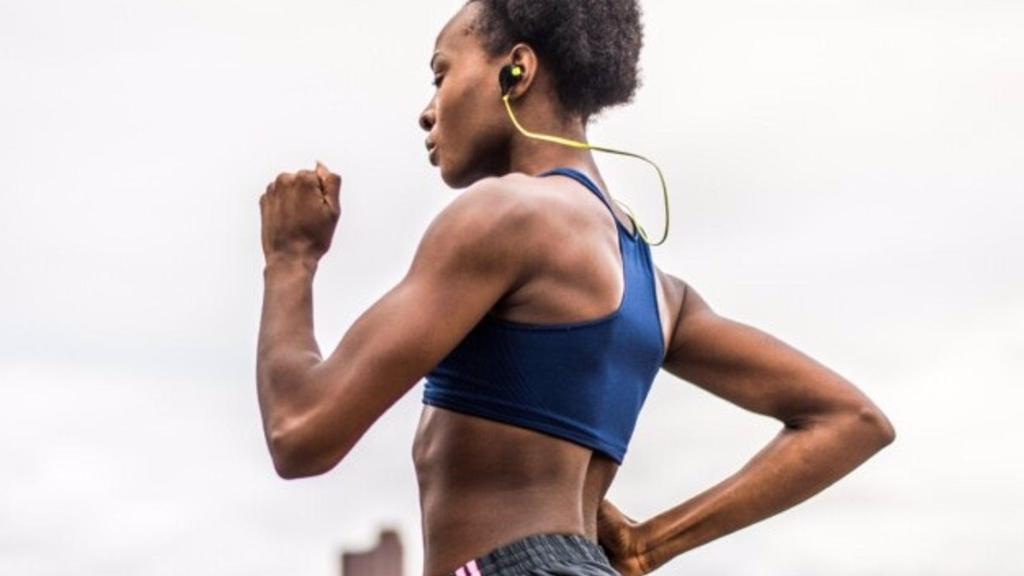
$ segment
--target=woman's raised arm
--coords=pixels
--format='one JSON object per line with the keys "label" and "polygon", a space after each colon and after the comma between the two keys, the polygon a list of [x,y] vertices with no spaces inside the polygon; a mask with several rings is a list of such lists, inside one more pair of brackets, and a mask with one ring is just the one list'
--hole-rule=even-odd
{"label": "woman's raised arm", "polygon": [[[268,254],[265,272],[265,290],[257,357],[257,389],[265,436],[277,473],[288,479],[321,474],[339,464],[370,426],[450,352],[505,293],[518,283],[526,268],[529,240],[540,236],[530,225],[537,211],[522,202],[521,195],[507,193],[504,182],[491,178],[472,185],[435,218],[423,236],[406,276],[354,321],[328,359],[322,359],[313,335],[312,286],[317,260],[285,254]],[[274,191],[285,196],[264,200],[264,230],[292,226],[295,236],[311,229],[321,202],[312,181],[307,192],[297,190],[283,178],[285,191]],[[309,199],[306,209],[287,199],[294,194],[296,199]]]}

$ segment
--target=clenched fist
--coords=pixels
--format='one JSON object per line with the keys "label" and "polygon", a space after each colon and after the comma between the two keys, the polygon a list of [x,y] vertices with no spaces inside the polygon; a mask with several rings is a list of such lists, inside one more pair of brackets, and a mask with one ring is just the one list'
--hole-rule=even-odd
{"label": "clenched fist", "polygon": [[341,178],[327,169],[323,164],[317,162],[315,171],[301,170],[295,174],[282,173],[266,189],[259,199],[262,224],[262,242],[264,254],[267,261],[274,257],[311,258],[317,260],[329,250],[337,223],[341,213],[340,198]]}

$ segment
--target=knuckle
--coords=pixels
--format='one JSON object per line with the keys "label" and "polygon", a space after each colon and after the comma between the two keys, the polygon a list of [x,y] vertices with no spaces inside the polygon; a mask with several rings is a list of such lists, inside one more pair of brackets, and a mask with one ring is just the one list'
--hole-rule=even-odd
{"label": "knuckle", "polygon": [[278,186],[285,187],[289,186],[293,181],[294,177],[291,173],[283,172],[278,175],[275,180],[274,187]]}
{"label": "knuckle", "polygon": [[314,172],[307,170],[302,170],[297,173],[296,179],[302,184],[309,186],[316,186],[319,184],[319,180],[317,176]]}

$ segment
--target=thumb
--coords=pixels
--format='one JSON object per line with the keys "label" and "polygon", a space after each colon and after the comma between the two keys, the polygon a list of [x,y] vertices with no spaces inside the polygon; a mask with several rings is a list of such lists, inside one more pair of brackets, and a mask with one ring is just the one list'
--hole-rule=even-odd
{"label": "thumb", "polygon": [[342,181],[340,176],[334,173],[330,172],[324,164],[317,160],[316,170],[315,171],[319,179],[321,188],[334,213],[340,213],[340,190]]}
{"label": "thumb", "polygon": [[598,522],[602,524],[615,522],[616,518],[619,514],[619,510],[609,501],[605,498],[599,506],[597,513]]}
{"label": "thumb", "polygon": [[630,524],[637,524],[636,520],[627,515],[608,499],[604,499],[600,505],[598,511],[598,515],[599,521],[604,521],[619,522],[624,521]]}

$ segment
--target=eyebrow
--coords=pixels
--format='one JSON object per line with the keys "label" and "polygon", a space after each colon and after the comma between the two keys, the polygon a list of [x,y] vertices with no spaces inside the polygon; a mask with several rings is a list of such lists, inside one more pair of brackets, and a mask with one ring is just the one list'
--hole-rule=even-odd
{"label": "eyebrow", "polygon": [[434,68],[434,61],[436,57],[442,54],[439,50],[433,54],[433,55],[430,60],[429,66],[432,71]]}

